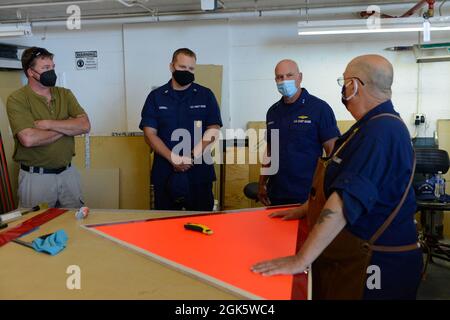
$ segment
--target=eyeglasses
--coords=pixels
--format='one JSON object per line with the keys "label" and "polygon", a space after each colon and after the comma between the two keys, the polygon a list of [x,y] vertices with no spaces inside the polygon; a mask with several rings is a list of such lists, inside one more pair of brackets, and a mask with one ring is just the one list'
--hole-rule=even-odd
{"label": "eyeglasses", "polygon": [[51,56],[52,54],[47,50],[43,48],[36,48],[30,56],[30,57],[25,65],[29,67],[34,60],[35,59],[42,55],[47,56]]}
{"label": "eyeglasses", "polygon": [[346,81],[353,79],[355,79],[359,81],[364,86],[365,84],[360,78],[356,77],[351,77],[347,78],[341,77],[337,79],[337,82],[340,87],[343,87],[344,86]]}

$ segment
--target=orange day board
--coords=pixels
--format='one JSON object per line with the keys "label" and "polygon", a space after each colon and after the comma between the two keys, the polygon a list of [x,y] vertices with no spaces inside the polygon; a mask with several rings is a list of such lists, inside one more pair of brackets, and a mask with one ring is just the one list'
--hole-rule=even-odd
{"label": "orange day board", "polygon": [[[191,274],[212,284],[228,290],[247,298],[277,300],[308,299],[308,274],[300,274],[295,276],[283,275],[267,277],[254,273],[250,269],[253,264],[261,261],[295,254],[306,238],[308,229],[304,220],[286,221],[268,217],[271,212],[287,209],[285,208],[250,209],[238,211],[164,218],[96,225],[87,225],[86,228],[125,246],[145,254],[152,258],[179,270]],[[205,225],[213,231],[212,236],[198,232],[187,230],[183,227],[187,222]]]}

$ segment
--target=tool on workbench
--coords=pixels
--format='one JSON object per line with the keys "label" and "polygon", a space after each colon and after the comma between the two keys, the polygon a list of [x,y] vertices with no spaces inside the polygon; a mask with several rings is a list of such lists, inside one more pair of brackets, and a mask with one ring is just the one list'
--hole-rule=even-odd
{"label": "tool on workbench", "polygon": [[16,210],[12,212],[7,213],[0,215],[0,223],[4,223],[14,221],[19,219],[23,216],[31,212],[34,212],[48,208],[48,203],[43,202],[32,208],[24,211],[20,210]]}
{"label": "tool on workbench", "polygon": [[87,207],[81,207],[75,214],[75,218],[78,220],[85,219],[89,215],[90,209]]}
{"label": "tool on workbench", "polygon": [[188,230],[199,232],[204,234],[211,235],[213,234],[213,232],[210,228],[206,226],[201,224],[191,223],[186,223],[184,226],[185,229]]}
{"label": "tool on workbench", "polygon": [[36,251],[46,253],[51,255],[55,255],[62,251],[65,247],[68,239],[67,235],[64,230],[59,230],[55,232],[38,237],[31,242],[22,241],[24,240],[15,239],[11,241],[21,245],[32,249]]}

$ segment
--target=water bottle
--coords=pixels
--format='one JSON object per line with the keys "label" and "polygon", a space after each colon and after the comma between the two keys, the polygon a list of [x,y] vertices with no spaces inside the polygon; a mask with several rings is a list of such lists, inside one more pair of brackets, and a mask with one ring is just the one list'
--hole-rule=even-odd
{"label": "water bottle", "polygon": [[446,183],[445,179],[442,175],[441,173],[441,177],[439,187],[439,192],[441,197],[444,196],[445,196],[445,183]]}
{"label": "water bottle", "polygon": [[219,211],[220,209],[219,205],[219,201],[218,200],[214,200],[214,204],[213,211]]}
{"label": "water bottle", "polygon": [[445,193],[445,188],[443,176],[441,171],[438,171],[438,172],[435,178],[434,194],[436,199],[439,199],[441,195],[444,195]]}

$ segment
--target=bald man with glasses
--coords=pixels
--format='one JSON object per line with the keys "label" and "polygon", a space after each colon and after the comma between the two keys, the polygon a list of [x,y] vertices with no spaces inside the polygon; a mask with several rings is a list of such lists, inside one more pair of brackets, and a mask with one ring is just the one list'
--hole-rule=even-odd
{"label": "bald man with glasses", "polygon": [[414,219],[416,204],[414,192],[411,187],[415,166],[415,158],[408,129],[394,108],[392,101],[393,65],[380,55],[365,55],[353,59],[347,67],[342,78],[338,79],[342,94],[342,102],[357,122],[337,141],[330,157],[320,159],[317,166],[308,202],[292,211],[276,213],[272,216],[288,219],[307,217],[310,230],[309,236],[303,246],[295,256],[284,257],[256,264],[252,270],[265,275],[304,273],[312,263],[313,299],[415,299],[421,277],[423,260]]}

